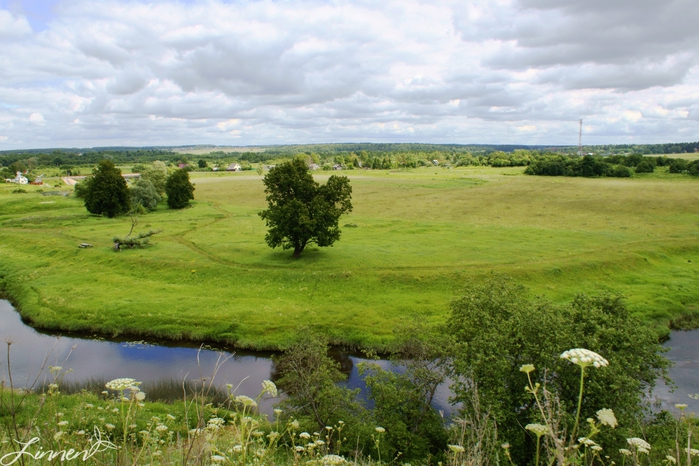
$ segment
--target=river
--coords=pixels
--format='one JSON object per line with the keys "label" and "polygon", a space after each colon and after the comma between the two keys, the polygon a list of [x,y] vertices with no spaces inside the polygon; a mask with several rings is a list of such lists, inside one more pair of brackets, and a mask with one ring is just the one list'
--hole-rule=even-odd
{"label": "river", "polygon": [[[13,383],[15,387],[30,386],[37,377],[42,381],[46,381],[48,376],[48,366],[58,366],[73,370],[64,377],[65,382],[76,382],[94,379],[109,381],[116,378],[129,377],[142,382],[199,380],[203,377],[211,377],[220,362],[220,367],[216,373],[215,385],[231,384],[238,388],[235,394],[243,394],[254,398],[260,393],[262,380],[274,379],[271,352],[217,351],[181,342],[157,341],[135,341],[115,339],[106,340],[97,336],[67,334],[59,337],[55,334],[38,331],[24,323],[18,314],[7,300],[0,300],[0,341],[9,338],[12,342],[10,349]],[[348,376],[347,385],[351,388],[367,389],[359,375],[357,363],[370,361],[356,355],[334,352],[333,357],[340,363],[342,371]],[[453,409],[448,403],[449,391],[446,383],[437,393],[434,406],[450,415]],[[0,352],[0,380],[8,381],[6,344]],[[260,403],[260,411],[271,415],[276,400],[262,399]],[[390,362],[385,360],[373,361],[384,368],[390,368]]]}

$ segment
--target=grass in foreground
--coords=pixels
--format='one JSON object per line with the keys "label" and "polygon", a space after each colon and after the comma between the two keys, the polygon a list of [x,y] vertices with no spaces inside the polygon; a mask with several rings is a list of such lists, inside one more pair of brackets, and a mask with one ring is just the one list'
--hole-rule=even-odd
{"label": "grass in foreground", "polygon": [[[626,179],[555,178],[524,176],[521,168],[452,168],[427,168],[410,171],[350,171],[355,211],[340,221],[344,236],[332,249],[308,248],[299,260],[292,260],[290,251],[270,250],[264,243],[265,226],[256,213],[266,207],[261,177],[248,174],[213,173],[193,175],[196,201],[193,208],[174,212],[162,206],[155,212],[141,217],[138,229],[164,229],[149,249],[112,252],[111,237],[128,233],[131,220],[90,217],[79,199],[43,195],[28,187],[26,194],[11,193],[15,186],[0,186],[0,277],[7,293],[29,319],[41,327],[229,342],[243,348],[267,349],[280,347],[303,325],[317,327],[335,343],[379,348],[392,338],[392,328],[407,316],[418,315],[431,324],[444,322],[449,302],[469,277],[505,272],[533,290],[562,303],[578,292],[612,291],[627,294],[630,308],[650,322],[664,326],[680,315],[699,313],[699,203],[699,181],[688,176],[657,173]],[[93,249],[77,249],[80,242],[92,243]]]}

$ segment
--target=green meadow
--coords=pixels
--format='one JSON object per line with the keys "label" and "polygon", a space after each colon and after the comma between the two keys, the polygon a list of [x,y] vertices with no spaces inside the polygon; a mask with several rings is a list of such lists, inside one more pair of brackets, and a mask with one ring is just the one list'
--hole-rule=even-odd
{"label": "green meadow", "polygon": [[[540,177],[522,175],[523,168],[477,167],[446,169],[440,167],[400,171],[346,171],[353,188],[353,213],[341,219],[342,237],[331,249],[310,247],[295,261],[290,251],[272,250],[264,243],[265,225],[256,213],[266,207],[261,177],[253,173],[191,173],[196,189],[193,207],[176,212],[161,204],[155,212],[140,216],[136,230],[163,229],[148,248],[112,252],[112,236],[127,234],[132,223],[128,217],[113,219],[89,215],[79,198],[45,195],[70,188],[26,187],[27,193],[13,193],[15,185],[0,185],[0,279],[5,292],[25,317],[37,326],[52,329],[223,342],[242,348],[265,349],[282,348],[289,337],[307,327],[319,328],[334,344],[380,348],[391,339],[394,326],[416,316],[433,325],[444,322],[451,302],[467,280],[493,273],[507,273],[536,294],[558,302],[569,301],[576,293],[622,292],[635,313],[662,330],[674,319],[699,313],[699,180],[686,175],[671,175],[661,170],[629,179]],[[322,183],[330,175],[321,171],[314,177]],[[81,242],[91,243],[93,248],[78,249]]]}

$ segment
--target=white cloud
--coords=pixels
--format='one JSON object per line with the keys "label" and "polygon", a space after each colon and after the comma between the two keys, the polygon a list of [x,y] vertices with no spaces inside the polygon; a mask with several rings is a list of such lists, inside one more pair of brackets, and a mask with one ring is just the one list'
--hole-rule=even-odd
{"label": "white cloud", "polygon": [[164,0],[156,2],[60,0],[44,31],[33,33],[25,18],[0,9],[0,121],[13,131],[13,143],[52,146],[179,144],[185,143],[252,144],[349,141],[408,141],[478,143],[576,144],[579,117],[591,127],[589,143],[687,140],[699,118],[699,31],[691,19],[699,17],[699,4],[693,0],[593,2],[570,0],[481,0],[424,2],[417,0],[388,0],[380,3],[344,0],[328,3],[311,0],[236,2],[213,0],[186,3]]}

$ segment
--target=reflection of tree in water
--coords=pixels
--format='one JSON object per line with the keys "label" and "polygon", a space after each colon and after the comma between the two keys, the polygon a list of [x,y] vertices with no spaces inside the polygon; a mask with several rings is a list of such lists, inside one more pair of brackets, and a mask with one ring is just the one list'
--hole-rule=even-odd
{"label": "reflection of tree in water", "polygon": [[[337,348],[329,348],[328,354],[334,361],[340,365],[340,371],[349,378],[353,369],[353,361],[348,353]],[[276,362],[272,358],[272,365],[270,373],[270,379],[275,383],[281,377],[277,370]]]}

